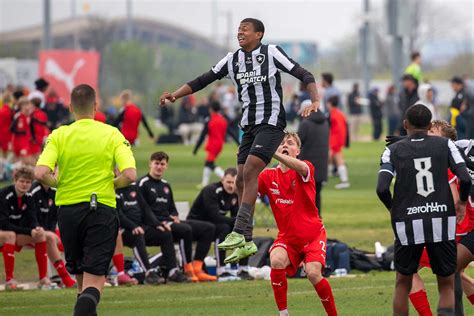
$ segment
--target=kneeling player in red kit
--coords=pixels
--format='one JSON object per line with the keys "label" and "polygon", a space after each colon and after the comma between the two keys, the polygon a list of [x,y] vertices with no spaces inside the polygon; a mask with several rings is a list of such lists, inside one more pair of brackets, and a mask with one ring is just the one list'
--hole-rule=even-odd
{"label": "kneeling player in red kit", "polygon": [[271,272],[271,279],[275,300],[281,315],[288,315],[287,304],[287,275],[294,275],[299,265],[304,262],[308,279],[314,287],[328,315],[337,315],[335,302],[330,284],[322,275],[322,271],[325,265],[326,253],[326,232],[315,204],[314,166],[310,162],[296,159],[300,151],[301,141],[296,133],[287,133],[273,157],[279,161],[278,167],[264,170],[259,176],[258,184],[259,194],[269,196],[271,206],[279,231],[277,238],[270,250]]}

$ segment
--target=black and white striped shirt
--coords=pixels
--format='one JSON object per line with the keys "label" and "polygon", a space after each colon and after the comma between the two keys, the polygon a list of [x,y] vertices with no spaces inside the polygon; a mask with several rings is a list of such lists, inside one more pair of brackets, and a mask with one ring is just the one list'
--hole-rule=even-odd
{"label": "black and white striped shirt", "polygon": [[302,81],[306,84],[314,82],[314,77],[307,71],[286,55],[286,53],[279,47],[275,45],[260,45],[249,53],[241,49],[233,53],[229,53],[213,67],[209,73],[205,74],[189,83],[194,93],[213,81],[219,79],[226,77],[231,79],[237,90],[238,98],[242,105],[243,114],[241,122],[241,127],[263,124],[267,124],[279,127],[284,129],[286,125],[285,112],[283,105],[283,96],[280,72],[282,71],[291,74]]}
{"label": "black and white striped shirt", "polygon": [[389,175],[386,182],[385,186],[388,191],[392,177],[396,176],[393,199],[390,209],[393,229],[397,240],[403,245],[421,244],[451,240],[455,239],[456,215],[452,195],[449,185],[447,171],[449,167],[457,175],[460,180],[467,184],[467,191],[463,188],[460,195],[466,201],[470,183],[469,177],[464,160],[453,142],[445,138],[418,134],[406,138],[387,147],[381,157],[381,167],[379,173],[379,182],[382,174]]}

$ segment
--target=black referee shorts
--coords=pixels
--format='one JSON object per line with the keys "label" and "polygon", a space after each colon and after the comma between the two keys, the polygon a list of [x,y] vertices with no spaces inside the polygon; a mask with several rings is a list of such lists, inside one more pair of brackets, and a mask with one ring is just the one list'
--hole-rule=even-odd
{"label": "black referee shorts", "polygon": [[454,273],[456,269],[457,253],[456,242],[453,240],[434,243],[429,243],[404,246],[397,240],[395,244],[394,266],[396,271],[404,275],[411,275],[418,272],[419,264],[424,247],[426,247],[430,262],[431,268],[434,274],[442,277],[446,277]]}
{"label": "black referee shorts", "polygon": [[238,164],[245,164],[248,155],[253,155],[258,157],[264,161],[267,165],[271,161],[274,154],[283,140],[285,133],[281,128],[267,124],[258,124],[260,125],[246,126],[243,131],[244,132],[237,156],[237,160]]}
{"label": "black referee shorts", "polygon": [[473,254],[474,254],[474,230],[471,230],[467,235],[463,236],[460,242],[463,245]]}
{"label": "black referee shorts", "polygon": [[110,262],[114,253],[119,226],[119,220],[115,209],[99,203],[96,210],[90,210],[90,203],[81,203],[73,205],[60,206],[58,213],[58,224],[63,245],[65,250],[66,264],[67,270],[72,274],[82,274],[85,272],[95,275],[107,275]]}

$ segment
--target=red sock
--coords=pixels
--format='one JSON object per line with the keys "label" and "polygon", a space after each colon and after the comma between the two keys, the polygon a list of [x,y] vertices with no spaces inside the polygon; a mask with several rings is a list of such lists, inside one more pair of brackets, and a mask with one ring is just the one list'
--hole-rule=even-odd
{"label": "red sock", "polygon": [[120,254],[115,254],[112,259],[113,261],[113,263],[116,268],[118,274],[120,274],[124,273],[124,257],[122,253],[118,253]]}
{"label": "red sock", "polygon": [[57,271],[59,276],[60,276],[62,281],[67,288],[71,287],[75,284],[75,280],[71,278],[71,277],[65,267],[63,260],[60,259],[54,263],[54,266]]}
{"label": "red sock", "polygon": [[326,312],[328,316],[337,316],[337,312],[335,304],[335,301],[333,296],[331,287],[328,281],[324,278],[315,285],[314,286],[318,295],[320,298]]}
{"label": "red sock", "polygon": [[39,275],[40,280],[46,277],[47,277],[47,248],[45,240],[44,242],[39,242],[35,244],[35,255],[37,263]]}
{"label": "red sock", "polygon": [[5,243],[2,250],[4,261],[6,280],[7,281],[8,281],[15,277],[14,276],[13,274],[14,270],[15,254],[14,253],[15,249],[15,245],[13,244]]}
{"label": "red sock", "polygon": [[270,276],[275,299],[279,311],[287,309],[287,291],[288,285],[286,275],[286,269],[276,269],[272,268],[271,271]]}
{"label": "red sock", "polygon": [[418,313],[419,316],[432,316],[432,314],[426,292],[425,290],[419,290],[419,291],[409,294],[409,298],[412,304]]}
{"label": "red sock", "polygon": [[471,294],[471,295],[467,297],[471,304],[472,305],[474,305],[474,294]]}

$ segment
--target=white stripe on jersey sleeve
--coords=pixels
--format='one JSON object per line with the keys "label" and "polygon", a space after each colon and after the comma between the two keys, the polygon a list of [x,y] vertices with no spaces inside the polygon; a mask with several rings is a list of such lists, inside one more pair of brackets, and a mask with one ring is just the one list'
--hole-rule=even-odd
{"label": "white stripe on jersey sleeve", "polygon": [[234,54],[230,52],[223,58],[213,67],[210,69],[216,74],[217,74],[222,71],[222,70],[224,67],[228,67],[228,63],[229,59],[232,59],[233,55]]}
{"label": "white stripe on jersey sleeve", "polygon": [[450,140],[448,140],[448,144],[450,151],[450,153],[453,158],[455,163],[458,164],[463,163],[465,162],[462,157],[458,149],[454,143]]}
{"label": "white stripe on jersey sleeve", "polygon": [[268,49],[269,55],[276,59],[289,73],[292,70],[295,65],[294,63],[289,60],[286,56],[279,51],[276,45],[268,45]]}
{"label": "white stripe on jersey sleeve", "polygon": [[391,163],[389,164],[393,163],[391,161],[391,152],[389,148],[387,147],[386,147],[382,155],[381,159],[382,163]]}

